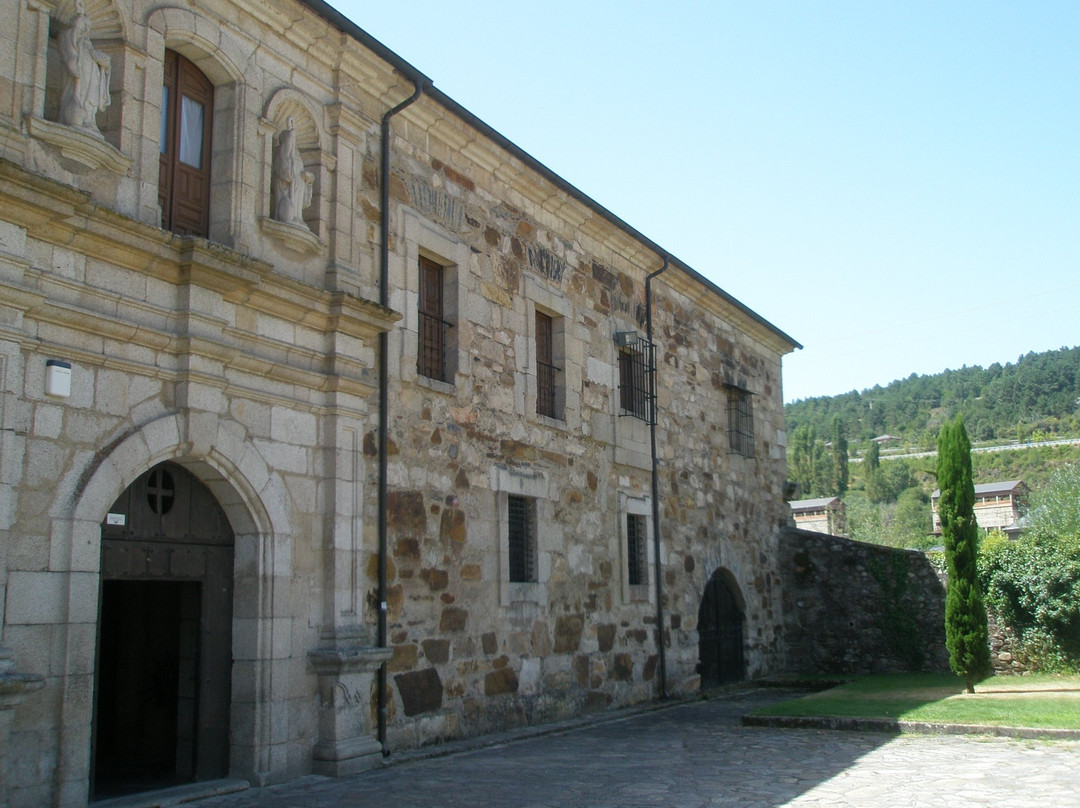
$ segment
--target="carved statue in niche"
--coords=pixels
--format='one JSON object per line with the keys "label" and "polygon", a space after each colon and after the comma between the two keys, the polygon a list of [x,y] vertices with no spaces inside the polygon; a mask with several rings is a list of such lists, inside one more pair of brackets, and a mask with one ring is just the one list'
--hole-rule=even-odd
{"label": "carved statue in niche", "polygon": [[111,61],[108,55],[94,47],[90,37],[91,21],[85,12],[82,0],[77,0],[75,15],[70,25],[61,32],[58,39],[58,47],[64,74],[60,111],[60,123],[75,127],[100,135],[96,121],[96,114],[110,105],[109,84]]}
{"label": "carved statue in niche", "polygon": [[293,117],[288,117],[286,127],[278,134],[278,146],[273,163],[274,220],[306,227],[302,214],[303,210],[311,204],[314,175],[306,171],[296,143],[296,136]]}

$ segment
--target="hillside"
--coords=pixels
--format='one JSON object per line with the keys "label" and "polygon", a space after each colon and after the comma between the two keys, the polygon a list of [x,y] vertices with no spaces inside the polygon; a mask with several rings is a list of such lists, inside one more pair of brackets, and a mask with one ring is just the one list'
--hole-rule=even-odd
{"label": "hillside", "polygon": [[1019,441],[1080,435],[1080,346],[1058,350],[1021,355],[1015,363],[995,363],[987,368],[969,366],[933,375],[916,375],[858,392],[800,400],[784,406],[789,436],[801,427],[811,427],[820,439],[829,437],[834,416],[839,415],[852,450],[874,437],[885,434],[897,436],[906,447],[933,448],[941,422],[961,412],[973,443]]}

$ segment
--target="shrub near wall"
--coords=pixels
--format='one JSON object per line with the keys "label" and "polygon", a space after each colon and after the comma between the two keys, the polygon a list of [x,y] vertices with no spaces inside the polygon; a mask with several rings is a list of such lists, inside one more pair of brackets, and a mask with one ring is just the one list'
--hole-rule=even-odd
{"label": "shrub near wall", "polygon": [[1080,670],[1080,536],[1058,536],[1036,530],[1013,542],[1000,535],[985,539],[980,554],[980,580],[989,610],[997,616],[997,621],[1013,638],[1008,667],[1049,672],[1075,672]]}
{"label": "shrub near wall", "polygon": [[862,543],[834,536],[789,528],[781,532],[780,548],[786,646],[789,673],[847,674],[949,669],[944,639],[944,581],[923,552]]}

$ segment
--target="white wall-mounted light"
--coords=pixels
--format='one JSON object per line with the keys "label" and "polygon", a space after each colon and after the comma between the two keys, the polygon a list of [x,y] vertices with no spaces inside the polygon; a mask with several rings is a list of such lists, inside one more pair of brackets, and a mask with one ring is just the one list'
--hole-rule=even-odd
{"label": "white wall-mounted light", "polygon": [[72,367],[71,363],[62,360],[50,359],[46,361],[45,393],[50,396],[64,398],[70,397],[71,392],[71,383]]}

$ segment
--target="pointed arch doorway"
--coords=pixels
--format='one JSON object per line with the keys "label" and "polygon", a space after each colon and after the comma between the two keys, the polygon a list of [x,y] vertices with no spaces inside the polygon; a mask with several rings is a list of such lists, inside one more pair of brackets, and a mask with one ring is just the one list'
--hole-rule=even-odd
{"label": "pointed arch doorway", "polygon": [[712,576],[705,589],[699,610],[698,628],[699,636],[699,661],[698,668],[701,678],[701,688],[705,689],[745,679],[746,675],[743,647],[745,621],[741,595],[731,573],[719,568]]}
{"label": "pointed arch doorway", "polygon": [[229,718],[231,695],[233,562],[234,535],[223,510],[208,488],[190,472],[175,463],[161,463],[140,476],[113,504],[102,527],[101,589],[99,609],[91,789],[93,800],[226,776],[229,769]]}

